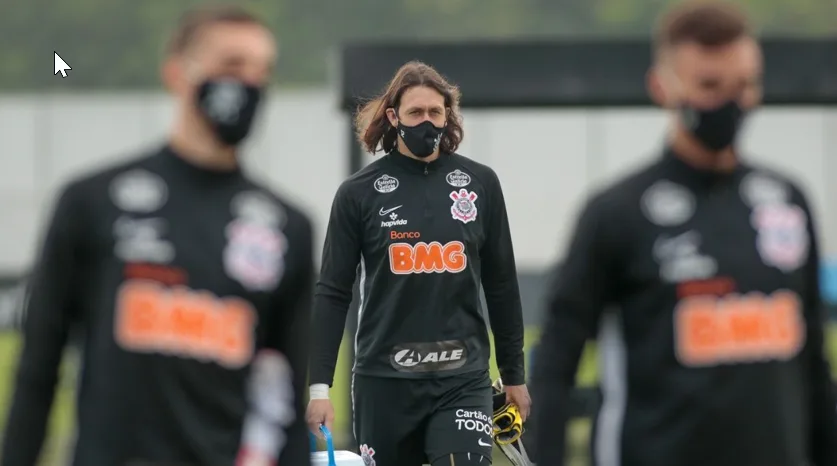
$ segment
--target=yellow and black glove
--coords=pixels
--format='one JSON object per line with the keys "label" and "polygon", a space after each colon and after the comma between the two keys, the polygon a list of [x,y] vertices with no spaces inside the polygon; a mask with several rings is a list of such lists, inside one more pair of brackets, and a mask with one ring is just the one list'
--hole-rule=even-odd
{"label": "yellow and black glove", "polygon": [[503,453],[514,466],[534,466],[527,454],[521,438],[524,431],[523,420],[518,407],[506,401],[506,395],[504,391],[502,382],[499,378],[492,386],[494,391],[493,400],[493,439]]}

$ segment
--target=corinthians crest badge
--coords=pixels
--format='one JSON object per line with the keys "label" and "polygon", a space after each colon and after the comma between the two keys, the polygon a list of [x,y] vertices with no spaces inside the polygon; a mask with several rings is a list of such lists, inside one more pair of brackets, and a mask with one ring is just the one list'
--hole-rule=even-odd
{"label": "corinthians crest badge", "polygon": [[476,219],[478,211],[475,202],[478,197],[475,192],[464,189],[459,189],[461,190],[451,192],[450,197],[453,201],[451,209],[452,218],[460,221],[464,223],[468,223],[473,221]]}
{"label": "corinthians crest badge", "polygon": [[763,204],[754,209],[752,215],[752,223],[757,231],[757,249],[764,263],[777,268],[785,272],[796,270],[806,262],[810,246],[807,225],[807,216],[804,210],[798,206],[783,204]]}
{"label": "corinthians crest badge", "polygon": [[376,466],[376,462],[374,458],[375,450],[366,444],[362,444],[360,448],[361,457],[363,461],[365,466]]}

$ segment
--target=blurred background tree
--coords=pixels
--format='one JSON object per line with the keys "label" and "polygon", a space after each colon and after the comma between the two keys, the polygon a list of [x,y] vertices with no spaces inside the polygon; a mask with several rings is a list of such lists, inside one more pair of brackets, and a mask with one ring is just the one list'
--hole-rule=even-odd
{"label": "blurred background tree", "polygon": [[[240,1],[262,15],[275,29],[280,38],[282,55],[276,80],[282,86],[319,86],[328,84],[338,45],[348,40],[508,38],[529,38],[611,36],[648,36],[657,16],[674,0],[374,0],[272,0],[265,1]],[[158,87],[158,62],[165,38],[181,12],[190,6],[209,2],[201,0],[70,0],[59,2],[44,0],[0,0],[0,64],[0,90],[47,90],[54,86],[82,89],[145,89]],[[837,34],[837,2],[829,0],[737,0],[752,13],[759,28],[765,35],[820,36]],[[49,52],[58,51],[75,69],[73,80],[62,82],[49,75]]]}

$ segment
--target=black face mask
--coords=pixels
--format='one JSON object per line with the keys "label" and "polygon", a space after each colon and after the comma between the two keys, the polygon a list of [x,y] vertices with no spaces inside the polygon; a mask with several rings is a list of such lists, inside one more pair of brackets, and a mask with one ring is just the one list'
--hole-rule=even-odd
{"label": "black face mask", "polygon": [[411,153],[416,156],[422,158],[430,156],[438,147],[445,129],[444,127],[439,128],[434,126],[429,120],[421,123],[415,126],[409,127],[405,126],[399,122],[397,129],[398,133]]}
{"label": "black face mask", "polygon": [[198,88],[198,108],[201,113],[208,121],[217,138],[223,143],[229,146],[235,146],[244,140],[249,133],[262,95],[262,88],[248,85],[236,79],[227,78],[223,79],[209,79]]}
{"label": "black face mask", "polygon": [[700,110],[688,105],[680,106],[680,113],[682,121],[687,130],[708,149],[715,151],[719,151],[734,144],[739,133],[746,113],[734,99],[716,108],[708,110]]}

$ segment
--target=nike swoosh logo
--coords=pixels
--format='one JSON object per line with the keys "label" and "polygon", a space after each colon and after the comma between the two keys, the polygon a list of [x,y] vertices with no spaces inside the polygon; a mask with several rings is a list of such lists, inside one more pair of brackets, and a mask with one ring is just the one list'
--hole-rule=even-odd
{"label": "nike swoosh logo", "polygon": [[482,438],[478,439],[478,444],[481,446],[490,447],[493,445],[490,443],[485,443]]}
{"label": "nike swoosh logo", "polygon": [[380,216],[384,216],[402,207],[402,205],[401,205],[385,210],[384,211],[383,207],[380,209],[379,214]]}

